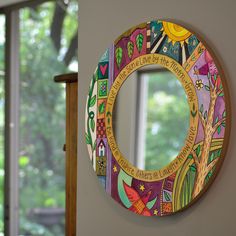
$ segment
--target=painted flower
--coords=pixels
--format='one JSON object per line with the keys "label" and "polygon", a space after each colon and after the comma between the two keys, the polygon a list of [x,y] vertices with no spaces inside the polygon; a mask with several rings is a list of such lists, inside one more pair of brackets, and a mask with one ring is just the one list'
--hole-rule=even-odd
{"label": "painted flower", "polygon": [[166,53],[167,51],[167,47],[165,45],[163,48],[163,52]]}
{"label": "painted flower", "polygon": [[200,79],[196,80],[196,81],[195,85],[198,90],[201,90],[199,89],[203,88],[204,85],[201,79]]}

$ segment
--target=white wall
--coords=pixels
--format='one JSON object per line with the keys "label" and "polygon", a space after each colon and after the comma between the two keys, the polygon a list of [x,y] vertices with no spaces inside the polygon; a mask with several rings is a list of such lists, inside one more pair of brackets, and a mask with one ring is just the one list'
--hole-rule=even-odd
{"label": "white wall", "polygon": [[0,0],[0,7],[6,6],[12,4],[24,1],[25,0]]}
{"label": "white wall", "polygon": [[[85,236],[132,236],[167,235],[186,236],[223,236],[236,236],[236,224],[235,219],[236,205],[235,200],[236,190],[235,186],[236,174],[235,168],[236,164],[236,123],[233,119],[236,115],[236,80],[235,76],[236,34],[235,26],[236,18],[236,1],[230,0],[162,0],[80,0],[79,25],[79,141],[78,150],[79,154],[78,169],[78,236]],[[98,182],[88,157],[84,136],[84,116],[86,97],[91,77],[99,58],[114,39],[129,28],[143,22],[158,18],[174,19],[201,34],[216,53],[224,69],[228,82],[232,103],[232,131],[227,156],[222,168],[214,183],[205,196],[189,209],[170,217],[158,218],[147,218],[136,215],[122,208],[108,196]]]}

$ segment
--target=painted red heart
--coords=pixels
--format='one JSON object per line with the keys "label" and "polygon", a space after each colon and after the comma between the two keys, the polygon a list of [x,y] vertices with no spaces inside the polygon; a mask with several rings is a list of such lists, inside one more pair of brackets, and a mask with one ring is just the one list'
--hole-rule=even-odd
{"label": "painted red heart", "polygon": [[105,75],[107,68],[108,64],[104,64],[106,65],[100,65],[100,70],[103,76]]}

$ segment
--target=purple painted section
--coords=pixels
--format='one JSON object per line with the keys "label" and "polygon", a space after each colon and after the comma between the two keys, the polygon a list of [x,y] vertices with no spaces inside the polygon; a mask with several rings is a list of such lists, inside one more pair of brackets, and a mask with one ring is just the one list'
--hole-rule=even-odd
{"label": "purple painted section", "polygon": [[[161,210],[161,205],[160,207],[161,201],[160,202],[161,196],[162,189],[163,181],[164,180],[153,182],[146,182],[135,179],[133,179],[131,187],[133,187],[139,194],[141,198],[148,192],[151,191],[151,195],[150,196],[149,201],[151,201],[157,197],[157,200],[154,205],[150,210],[151,214],[153,209],[157,209],[160,214]],[[140,188],[141,185],[144,185],[145,189],[144,191],[141,191]]]}
{"label": "purple painted section", "polygon": [[[224,97],[218,97],[216,103],[215,107],[214,120],[216,120],[217,116],[219,120],[221,120],[223,117],[222,116],[225,110],[225,104]],[[219,134],[218,134],[217,130],[213,136],[213,138],[223,138],[225,133],[225,129],[222,125],[221,128],[221,130]]]}
{"label": "purple painted section", "polygon": [[204,132],[202,124],[199,118],[198,125],[198,132],[196,138],[195,143],[199,143],[199,142],[203,141],[204,137]]}
{"label": "purple painted section", "polygon": [[[219,77],[217,68],[216,67],[213,61],[211,56],[207,50],[205,50],[188,73],[193,82],[194,83],[196,92],[198,97],[198,101],[199,109],[203,103],[203,114],[205,113],[204,112],[209,110],[210,98],[210,92],[206,90],[204,86],[202,88],[198,89],[197,90],[196,81],[200,81],[204,84],[202,85],[213,86],[217,86],[217,90],[218,88],[218,84],[215,84],[214,76],[215,74],[218,78]],[[218,97],[216,101],[215,107],[214,120],[214,122],[218,116],[218,120],[222,119],[222,115],[225,110],[225,104],[224,97]],[[199,122],[198,132],[195,143],[197,143],[203,140],[204,136],[204,134],[201,122]],[[225,129],[222,125],[220,133],[216,132],[213,137],[214,138],[222,138],[224,137]],[[209,83],[208,75],[210,75],[210,81]],[[220,81],[220,77],[219,79],[216,80]],[[195,72],[198,71],[198,73]]]}
{"label": "purple painted section", "polygon": [[[118,163],[116,161],[114,157],[112,155],[111,162],[111,174],[112,172],[111,177],[111,194],[112,198],[122,205],[123,207],[123,205],[119,197],[118,190],[118,176],[120,171],[120,167]],[[115,165],[117,169],[116,173],[113,169],[112,169]]]}
{"label": "purple painted section", "polygon": [[112,156],[110,148],[108,148],[107,161],[106,176],[106,192],[110,194],[111,194],[111,184],[112,184],[111,180],[112,162]]}
{"label": "purple painted section", "polygon": [[[123,52],[120,67],[118,67],[116,60],[116,56],[114,56],[114,76],[115,78],[124,67],[125,66],[131,61],[138,57],[138,56],[146,54],[146,27],[142,29],[137,29],[129,36],[128,37],[124,37],[118,41],[118,42],[115,47],[115,51],[118,47],[121,47]],[[137,48],[136,42],[136,38],[138,34],[142,34],[143,35],[143,39],[142,50],[139,52]],[[127,45],[129,41],[133,43],[134,46],[133,51],[131,58],[130,58],[128,54]]]}
{"label": "purple painted section", "polygon": [[[106,192],[110,194],[111,194],[111,188],[112,182],[111,178],[112,172],[112,154],[110,149],[108,145],[107,152],[107,161],[106,178]],[[108,89],[110,92],[110,89],[114,81],[114,62],[113,57],[114,59],[114,44],[112,44],[109,49],[109,67],[108,84]]]}
{"label": "purple painted section", "polygon": [[[154,182],[147,182],[138,180],[134,178],[132,178],[132,180],[131,187],[139,194],[140,198],[141,198],[150,191],[151,191],[151,196],[150,194],[149,202],[157,198],[156,202],[150,210],[150,213],[153,214],[153,210],[156,209],[158,210],[158,213],[161,213],[161,200],[160,202],[162,190],[163,180]],[[112,198],[125,207],[122,202],[119,196],[118,189],[118,176],[120,171],[120,167],[116,161],[114,157],[112,157],[112,167],[116,166],[117,167],[117,171],[115,172],[111,167],[111,173],[112,171],[111,178],[111,184],[112,182],[111,189],[111,194]],[[141,190],[139,186],[143,185],[145,189],[144,191]]]}
{"label": "purple painted section", "polygon": [[[200,68],[206,64],[205,56],[205,52],[202,53],[202,54],[188,73],[193,82],[194,86],[196,83],[197,80],[201,80],[203,84],[209,86],[209,81],[207,75],[203,74],[196,74],[195,72],[196,68]],[[199,108],[199,110],[202,103],[204,107],[204,110],[208,110],[209,108],[210,99],[209,92],[205,88],[201,88],[199,91],[195,86],[195,90],[197,94],[198,98],[198,102]]]}
{"label": "purple painted section", "polygon": [[109,81],[108,85],[109,91],[114,81],[114,44],[112,44],[109,49],[109,77],[108,79]]}

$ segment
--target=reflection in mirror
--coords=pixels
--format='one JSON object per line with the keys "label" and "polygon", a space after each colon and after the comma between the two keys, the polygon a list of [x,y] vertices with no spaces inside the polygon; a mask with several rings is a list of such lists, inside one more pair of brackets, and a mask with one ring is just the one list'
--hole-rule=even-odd
{"label": "reflection in mirror", "polygon": [[115,137],[119,148],[122,154],[135,166],[140,169],[147,170],[158,170],[164,167],[174,160],[184,145],[189,126],[189,109],[186,94],[181,84],[174,74],[165,68],[158,65],[150,65],[141,68],[130,75],[122,86],[117,96],[114,108],[113,117],[113,128]]}

